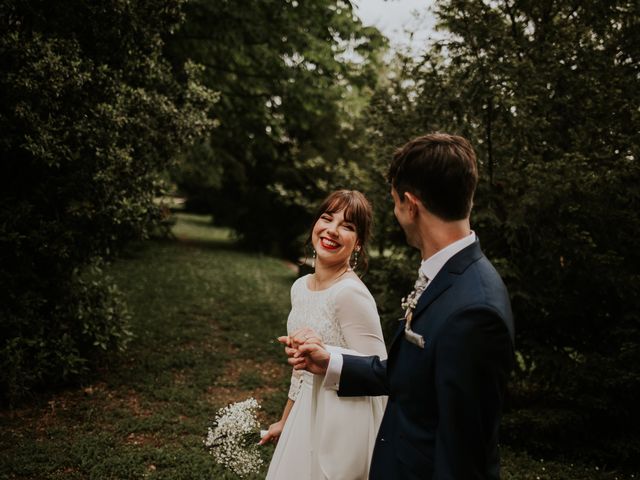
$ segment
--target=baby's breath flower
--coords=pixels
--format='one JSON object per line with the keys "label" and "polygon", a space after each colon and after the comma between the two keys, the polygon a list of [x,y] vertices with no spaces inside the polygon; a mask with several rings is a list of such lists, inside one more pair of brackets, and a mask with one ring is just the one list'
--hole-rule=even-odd
{"label": "baby's breath flower", "polygon": [[206,437],[203,443],[209,450],[216,462],[231,470],[240,477],[253,473],[258,473],[263,463],[257,444],[257,439],[252,438],[259,432],[259,423],[256,417],[256,412],[260,407],[259,403],[252,397],[244,401],[231,404],[218,410],[212,426],[208,428]]}
{"label": "baby's breath flower", "polygon": [[418,300],[425,289],[427,285],[428,281],[424,275],[425,274],[420,273],[418,280],[415,282],[413,290],[406,297],[402,298],[401,308],[405,311],[405,315],[407,315],[416,308]]}

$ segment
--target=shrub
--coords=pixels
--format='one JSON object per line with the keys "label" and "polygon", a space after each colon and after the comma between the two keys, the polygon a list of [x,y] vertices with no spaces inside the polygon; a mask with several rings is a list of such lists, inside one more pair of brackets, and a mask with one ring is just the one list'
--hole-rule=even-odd
{"label": "shrub", "polygon": [[101,257],[109,257],[131,239],[144,237],[160,215],[152,200],[162,188],[160,176],[181,148],[208,127],[207,113],[214,97],[196,81],[196,68],[189,65],[180,74],[181,82],[162,56],[162,39],[181,18],[180,1],[98,2],[68,0],[60,2],[3,2],[0,8],[0,55],[3,67],[0,77],[0,146],[2,187],[0,197],[0,360],[3,370],[0,380],[0,396],[15,400],[29,388],[55,380],[68,379],[86,370],[94,354],[127,344],[126,312],[113,287],[103,280],[83,281],[86,269]]}

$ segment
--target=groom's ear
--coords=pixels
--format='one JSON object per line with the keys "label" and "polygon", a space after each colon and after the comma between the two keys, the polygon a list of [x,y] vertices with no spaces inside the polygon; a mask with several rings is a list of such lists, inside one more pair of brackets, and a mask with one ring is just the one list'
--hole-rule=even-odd
{"label": "groom's ear", "polygon": [[417,215],[421,203],[420,201],[416,196],[409,192],[405,192],[404,195],[405,201],[408,202],[410,213],[414,215]]}

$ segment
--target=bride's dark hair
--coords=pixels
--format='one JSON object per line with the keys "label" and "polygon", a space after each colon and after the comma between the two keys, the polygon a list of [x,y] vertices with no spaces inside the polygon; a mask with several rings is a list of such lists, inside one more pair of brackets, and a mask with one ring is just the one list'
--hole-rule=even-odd
{"label": "bride's dark hair", "polygon": [[357,239],[357,243],[360,247],[358,254],[358,261],[355,270],[366,272],[368,265],[368,257],[367,248],[371,233],[373,215],[372,206],[365,196],[360,192],[356,190],[343,190],[335,191],[328,195],[319,206],[312,221],[308,236],[305,243],[305,253],[311,244],[311,239],[314,226],[323,213],[333,213],[344,210],[344,216],[345,220],[354,224],[356,231]]}

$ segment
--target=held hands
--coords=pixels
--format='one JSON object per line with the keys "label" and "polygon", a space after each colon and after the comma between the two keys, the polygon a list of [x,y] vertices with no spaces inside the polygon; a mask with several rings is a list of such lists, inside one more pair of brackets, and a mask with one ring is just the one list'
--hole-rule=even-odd
{"label": "held hands", "polygon": [[329,353],[325,348],[320,336],[310,328],[303,328],[293,333],[292,335],[279,337],[278,340],[285,345],[285,351],[289,357],[288,362],[295,370],[305,370],[314,374],[325,374],[326,372],[330,357]]}

